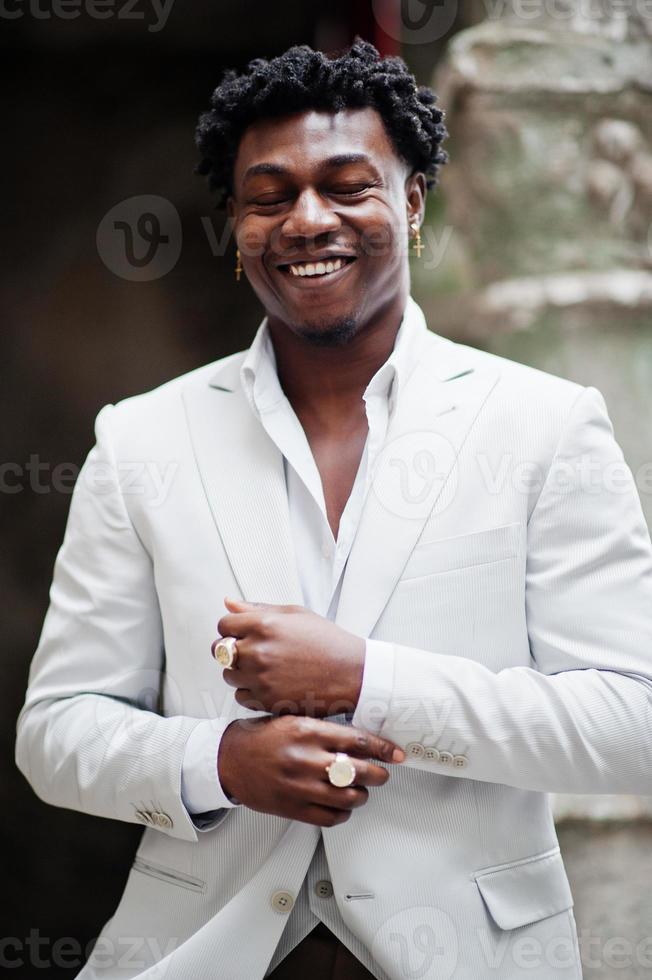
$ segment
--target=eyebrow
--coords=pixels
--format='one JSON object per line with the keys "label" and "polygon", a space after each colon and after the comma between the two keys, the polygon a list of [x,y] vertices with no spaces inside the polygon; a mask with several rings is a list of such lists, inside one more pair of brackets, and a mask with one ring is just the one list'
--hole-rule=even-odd
{"label": "eyebrow", "polygon": [[[372,169],[376,170],[371,160],[366,154],[360,153],[343,153],[328,157],[319,165],[321,169],[343,167],[350,164],[363,163],[369,165]],[[276,164],[269,162],[261,162],[261,163],[253,165],[247,169],[243,177],[243,182],[252,177],[259,175],[270,175],[283,176],[291,173],[288,169]]]}

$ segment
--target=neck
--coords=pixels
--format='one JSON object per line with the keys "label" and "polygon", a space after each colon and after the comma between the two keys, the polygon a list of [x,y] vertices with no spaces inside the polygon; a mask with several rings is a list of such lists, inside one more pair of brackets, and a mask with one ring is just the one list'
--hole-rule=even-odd
{"label": "neck", "polygon": [[362,396],[370,380],[392,353],[407,298],[399,294],[385,307],[372,316],[346,345],[331,348],[314,345],[296,334],[281,321],[270,317],[268,322],[270,334],[274,347],[279,381],[298,418],[309,416],[327,426],[342,426],[355,410],[362,408]]}

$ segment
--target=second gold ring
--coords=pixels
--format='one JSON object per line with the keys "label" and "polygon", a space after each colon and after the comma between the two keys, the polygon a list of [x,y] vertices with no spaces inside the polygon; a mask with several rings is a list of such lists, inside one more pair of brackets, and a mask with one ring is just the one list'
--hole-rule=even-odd
{"label": "second gold ring", "polygon": [[213,656],[220,665],[226,668],[233,668],[237,660],[238,653],[235,637],[222,637],[213,642],[211,649]]}

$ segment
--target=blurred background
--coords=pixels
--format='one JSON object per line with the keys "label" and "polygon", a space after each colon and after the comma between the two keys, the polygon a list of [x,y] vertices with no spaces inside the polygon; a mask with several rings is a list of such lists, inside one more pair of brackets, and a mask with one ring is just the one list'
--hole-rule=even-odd
{"label": "blurred background", "polygon": [[[89,945],[116,905],[142,830],[41,804],[13,765],[14,728],[48,599],[54,557],[62,539],[74,478],[93,441],[93,419],[102,405],[142,391],[249,344],[263,314],[246,281],[234,282],[234,246],[202,179],[195,176],[194,126],[225,66],[240,67],[253,57],[277,55],[296,42],[331,52],[361,34],[386,54],[401,54],[422,84],[433,84],[447,113],[451,162],[428,206],[421,259],[411,258],[414,294],[434,331],[601,389],[652,525],[652,3],[617,0],[349,0],[329,3],[144,0],[7,0],[0,11],[0,65],[5,149],[1,157],[5,246],[0,278],[3,309],[0,348],[2,421],[0,586],[5,597],[2,636],[7,673],[2,688],[2,796],[5,879],[0,964],[20,974],[71,977],[77,974]],[[555,800],[561,843],[573,888],[586,977],[638,978],[652,976],[652,797],[563,797]]]}

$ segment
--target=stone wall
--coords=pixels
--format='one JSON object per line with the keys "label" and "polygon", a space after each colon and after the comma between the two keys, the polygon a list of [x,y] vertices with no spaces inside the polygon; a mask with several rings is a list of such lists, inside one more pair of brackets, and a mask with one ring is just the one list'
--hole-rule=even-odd
{"label": "stone wall", "polygon": [[[432,243],[422,262],[413,264],[414,292],[426,309],[431,327],[452,337],[600,389],[605,396],[617,435],[634,474],[649,525],[652,521],[652,7],[603,1],[592,5],[576,0],[542,3],[486,4],[486,19],[453,35],[432,82],[448,115],[451,162],[442,176],[441,198],[430,205]],[[652,798],[559,798],[558,815],[633,816],[652,812]]]}

